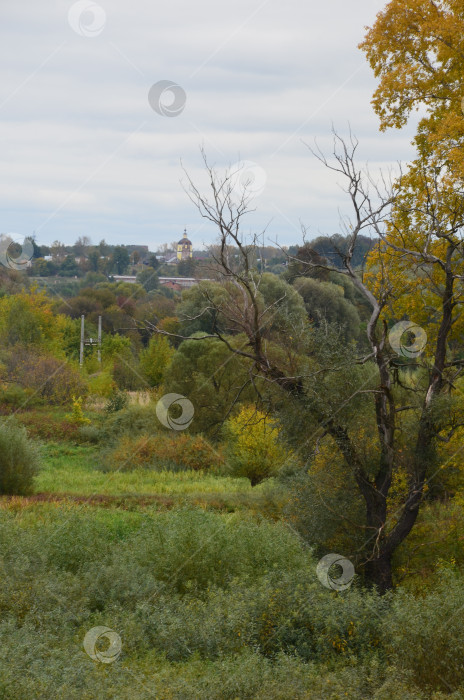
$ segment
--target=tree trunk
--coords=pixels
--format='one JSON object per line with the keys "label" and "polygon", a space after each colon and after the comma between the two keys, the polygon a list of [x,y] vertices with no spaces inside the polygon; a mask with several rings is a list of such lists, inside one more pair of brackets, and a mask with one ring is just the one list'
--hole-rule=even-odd
{"label": "tree trunk", "polygon": [[381,595],[383,595],[393,587],[391,554],[384,554],[370,560],[366,564],[366,579],[368,584],[376,587]]}

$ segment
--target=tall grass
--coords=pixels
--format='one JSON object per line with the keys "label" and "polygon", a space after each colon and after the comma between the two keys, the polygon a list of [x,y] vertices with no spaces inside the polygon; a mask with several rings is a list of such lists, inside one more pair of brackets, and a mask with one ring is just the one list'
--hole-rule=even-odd
{"label": "tall grass", "polygon": [[49,444],[44,452],[43,468],[35,480],[36,491],[60,494],[76,494],[87,496],[94,494],[113,495],[131,494],[136,495],[164,494],[173,496],[195,494],[216,494],[223,495],[251,493],[252,489],[247,479],[236,479],[229,477],[220,477],[200,471],[192,470],[175,472],[138,469],[131,471],[113,471],[105,474],[97,469],[99,454],[92,446],[53,445]]}

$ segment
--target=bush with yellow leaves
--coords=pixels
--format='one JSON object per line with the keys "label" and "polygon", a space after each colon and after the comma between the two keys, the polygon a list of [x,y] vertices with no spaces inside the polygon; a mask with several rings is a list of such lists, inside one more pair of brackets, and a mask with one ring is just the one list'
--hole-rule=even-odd
{"label": "bush with yellow leaves", "polygon": [[273,420],[252,406],[244,406],[236,416],[228,420],[226,424],[226,433],[228,440],[226,451],[227,457],[228,471],[234,476],[249,478],[252,486],[277,473],[286,462],[288,457],[288,452],[279,442],[279,429]]}
{"label": "bush with yellow leaves", "polygon": [[85,416],[83,412],[82,406],[83,398],[82,396],[77,397],[73,396],[72,399],[72,410],[71,414],[67,414],[66,418],[71,422],[78,425],[87,425],[91,423],[90,419]]}

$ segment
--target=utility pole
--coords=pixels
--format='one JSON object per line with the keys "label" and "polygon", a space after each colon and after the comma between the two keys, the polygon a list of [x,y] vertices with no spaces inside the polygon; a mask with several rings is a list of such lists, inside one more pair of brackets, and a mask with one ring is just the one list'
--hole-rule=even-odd
{"label": "utility pole", "polygon": [[80,347],[80,366],[84,365],[83,364],[84,352],[84,315],[82,315],[81,318],[81,326]]}
{"label": "utility pole", "polygon": [[98,316],[98,346],[97,355],[98,361],[101,365],[101,349],[102,329],[102,316]]}
{"label": "utility pole", "polygon": [[80,347],[80,357],[79,362],[81,367],[83,365],[84,357],[84,345],[97,346],[97,355],[98,361],[101,365],[101,351],[102,329],[102,316],[98,316],[98,333],[97,340],[90,338],[87,340],[85,340],[85,317],[83,314],[81,317],[81,324]]}

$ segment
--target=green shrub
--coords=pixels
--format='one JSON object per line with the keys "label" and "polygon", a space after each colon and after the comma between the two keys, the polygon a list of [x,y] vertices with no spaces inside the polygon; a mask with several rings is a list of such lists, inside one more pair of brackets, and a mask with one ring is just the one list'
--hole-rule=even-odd
{"label": "green shrub", "polygon": [[5,384],[0,391],[0,407],[3,406],[8,409],[15,409],[28,408],[39,405],[43,402],[40,396],[31,388],[24,388],[17,384]]}
{"label": "green shrub", "polygon": [[32,492],[33,478],[38,469],[39,464],[38,449],[28,437],[26,429],[10,419],[0,421],[0,493],[8,495],[26,495]]}
{"label": "green shrub", "polygon": [[78,432],[77,430],[78,438],[78,442],[96,444],[100,442],[101,436],[101,432],[99,428],[95,425],[83,425],[78,427]]}
{"label": "green shrub", "polygon": [[89,390],[90,394],[107,398],[117,389],[116,383],[113,379],[111,372],[108,370],[104,370],[92,375],[88,378]]}
{"label": "green shrub", "polygon": [[[168,699],[249,700],[341,700],[441,700],[461,697],[464,686],[462,677],[464,581],[461,572],[442,571],[436,584],[416,597],[399,590],[382,597],[354,585],[342,594],[325,589],[316,578],[315,561],[293,533],[283,526],[237,514],[226,516],[197,509],[133,512],[41,503],[40,509],[0,510],[0,698],[39,700],[43,698],[143,700],[149,695]],[[97,664],[86,655],[81,644],[89,628],[105,624],[122,636],[122,656],[110,665]]]}
{"label": "green shrub", "polygon": [[411,673],[415,683],[423,689],[430,687],[444,691],[452,690],[457,691],[464,686],[464,627],[462,623],[462,616],[464,608],[464,582],[462,574],[446,568],[440,573],[438,585],[425,596],[415,597],[409,593],[399,590],[395,596],[391,614],[384,626],[384,633],[395,664],[400,670]]}
{"label": "green shrub", "polygon": [[111,394],[107,403],[105,406],[105,411],[108,415],[124,409],[128,407],[129,399],[127,393],[123,391],[116,391],[112,394]]}
{"label": "green shrub", "polygon": [[175,352],[168,340],[165,336],[155,335],[150,338],[148,347],[140,352],[140,368],[150,386],[157,386],[162,383],[167,369]]}
{"label": "green shrub", "polygon": [[239,577],[248,581],[258,578],[272,570],[291,571],[304,566],[308,558],[296,536],[282,525],[256,521],[241,514],[222,516],[197,509],[185,509],[159,514],[130,540],[120,552],[121,561],[130,559],[133,565],[145,567],[161,582],[165,583],[172,590],[178,592],[205,590],[210,586],[228,586],[233,579]]}
{"label": "green shrub", "polygon": [[113,378],[118,388],[122,390],[135,391],[147,388],[147,383],[142,376],[138,362],[135,357],[130,356],[126,359],[121,356],[121,359],[116,359],[113,366]]}
{"label": "green shrub", "polygon": [[153,435],[158,429],[160,425],[156,413],[156,404],[151,402],[147,405],[134,404],[114,413],[110,413],[102,428],[104,435],[107,440],[117,440],[124,434],[134,437],[141,434],[146,434]]}

